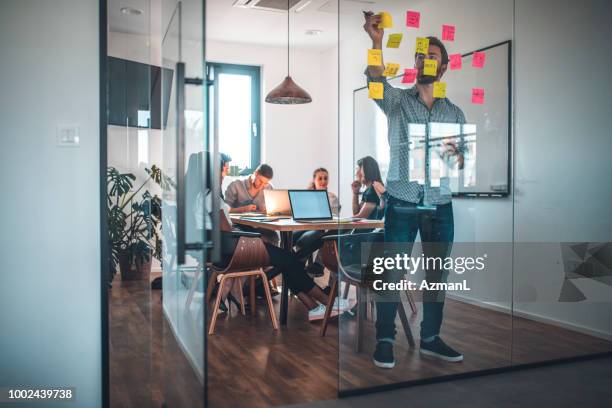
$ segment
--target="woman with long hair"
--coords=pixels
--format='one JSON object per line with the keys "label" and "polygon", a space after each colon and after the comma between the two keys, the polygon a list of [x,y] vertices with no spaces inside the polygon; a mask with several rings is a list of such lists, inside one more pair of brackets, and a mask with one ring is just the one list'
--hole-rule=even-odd
{"label": "woman with long hair", "polygon": [[[383,213],[384,201],[380,199],[386,191],[377,161],[372,156],[365,156],[357,161],[356,179],[351,186],[353,194],[352,201],[352,208],[354,217],[373,219],[382,219]],[[359,201],[359,197],[362,186],[366,187]]]}

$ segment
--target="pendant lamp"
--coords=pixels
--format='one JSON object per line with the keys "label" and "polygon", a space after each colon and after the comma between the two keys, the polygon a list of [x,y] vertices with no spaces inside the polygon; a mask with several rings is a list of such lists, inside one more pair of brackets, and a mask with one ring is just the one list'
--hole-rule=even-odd
{"label": "pendant lamp", "polygon": [[267,95],[265,100],[267,103],[278,104],[301,104],[310,103],[312,100],[311,96],[294,82],[289,73],[289,52],[290,36],[289,38],[290,30],[289,19],[290,13],[289,4],[289,0],[287,2],[287,72],[287,77],[282,82]]}

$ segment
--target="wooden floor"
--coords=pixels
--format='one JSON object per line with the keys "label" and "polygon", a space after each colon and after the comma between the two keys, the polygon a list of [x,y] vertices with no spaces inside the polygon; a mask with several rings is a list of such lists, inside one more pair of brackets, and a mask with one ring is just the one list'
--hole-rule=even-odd
{"label": "wooden floor", "polygon": [[[338,390],[346,390],[453,374],[612,350],[612,343],[590,336],[448,299],[446,303],[442,337],[465,355],[463,363],[446,363],[419,356],[418,349],[409,349],[402,332],[398,332],[395,354],[397,364],[394,370],[382,370],[373,366],[371,359],[374,343],[374,329],[372,320],[367,322],[363,353],[354,353],[354,319],[343,317],[340,321],[340,338],[337,321],[331,325],[325,338],[319,337],[319,324],[308,323],[305,310],[297,299],[291,299],[289,306],[289,325],[276,332],[272,329],[264,303],[259,303],[257,317],[242,316],[234,308],[230,315],[220,315],[215,334],[208,337],[207,350],[208,385],[207,398],[210,407],[243,406],[272,406],[336,398]],[[160,291],[149,291],[147,282],[117,282],[109,292],[110,313],[111,407],[160,407],[163,400],[171,407],[201,405],[204,391],[176,344],[162,316]],[[409,320],[417,341],[421,315],[420,311]],[[275,303],[278,314],[280,300],[276,297]]]}

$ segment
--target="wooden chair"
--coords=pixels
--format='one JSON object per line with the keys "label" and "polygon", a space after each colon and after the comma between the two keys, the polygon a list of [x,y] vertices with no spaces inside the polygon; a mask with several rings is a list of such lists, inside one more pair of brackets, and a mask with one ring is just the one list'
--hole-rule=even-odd
{"label": "wooden chair", "polygon": [[[364,321],[367,313],[368,295],[369,284],[363,280],[361,269],[361,243],[383,242],[384,232],[374,232],[372,233],[364,233],[340,235],[331,235],[323,238],[324,244],[321,250],[324,265],[331,273],[331,290],[320,332],[320,336],[324,336],[330,319],[334,301],[338,293],[338,286],[340,281],[346,282],[344,293],[345,297],[348,296],[348,285],[354,285],[357,289],[357,313],[356,320],[357,326],[355,338],[355,351],[360,353],[363,340]],[[404,332],[411,347],[415,347],[414,338],[411,331],[405,309],[401,300],[398,305],[398,311]],[[342,262],[343,257],[339,250],[339,240],[343,247],[350,245],[346,250],[351,252],[348,262]],[[410,295],[409,300],[412,308],[414,302]],[[412,312],[416,311],[415,305]]]}
{"label": "wooden chair", "polygon": [[219,285],[210,323],[208,334],[213,335],[220,303],[227,285],[230,291],[238,282],[238,292],[242,314],[246,315],[242,285],[243,278],[250,278],[250,302],[251,314],[255,315],[256,309],[255,286],[257,276],[262,280],[273,328],[278,331],[278,324],[273,307],[271,295],[264,268],[269,265],[269,258],[264,244],[259,233],[236,231],[231,233],[239,239],[235,251],[229,263],[224,267],[211,265],[212,272],[207,287],[206,302],[210,300],[215,284],[219,279]]}

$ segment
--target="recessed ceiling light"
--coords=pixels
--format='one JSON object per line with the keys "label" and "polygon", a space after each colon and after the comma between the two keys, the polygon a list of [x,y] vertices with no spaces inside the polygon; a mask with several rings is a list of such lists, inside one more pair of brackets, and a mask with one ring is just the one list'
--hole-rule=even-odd
{"label": "recessed ceiling light", "polygon": [[322,30],[318,29],[307,29],[305,32],[306,35],[313,36],[318,36],[322,34],[323,32]]}
{"label": "recessed ceiling light", "polygon": [[142,10],[131,7],[123,7],[120,9],[121,13],[128,15],[133,15],[135,16],[140,15],[144,12]]}

